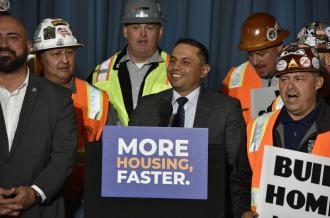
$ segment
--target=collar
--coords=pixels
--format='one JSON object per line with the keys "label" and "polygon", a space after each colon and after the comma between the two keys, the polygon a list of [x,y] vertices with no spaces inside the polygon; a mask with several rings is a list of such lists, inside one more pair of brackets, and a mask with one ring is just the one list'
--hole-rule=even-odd
{"label": "collar", "polygon": [[[164,61],[160,55],[160,53],[159,49],[157,49],[152,56],[144,61],[144,64],[156,63],[163,62],[164,62]],[[129,53],[128,50],[128,46],[124,49],[126,49],[126,53],[124,55],[119,61],[119,63],[121,63],[129,61],[133,63]]]}
{"label": "collar", "polygon": [[[199,87],[194,90],[191,92],[186,96],[184,97],[188,98],[188,100],[187,104],[197,104],[198,99],[201,89],[200,85]],[[174,105],[175,104],[177,99],[180,97],[183,97],[180,94],[173,89],[172,105]]]}
{"label": "collar", "polygon": [[310,113],[300,120],[296,121],[293,120],[289,115],[285,106],[283,106],[283,110],[280,112],[279,117],[279,122],[285,124],[292,123],[301,124],[307,127],[311,126],[316,120],[320,112],[321,107],[320,107],[319,103]]}
{"label": "collar", "polygon": [[67,88],[73,93],[77,92],[76,91],[75,78],[74,75],[69,82],[68,85],[68,87]]}
{"label": "collar", "polygon": [[[29,81],[30,74],[29,69],[28,67],[27,69],[27,73],[25,78],[23,82],[21,82],[23,83],[19,85],[18,88],[11,93],[10,93],[11,95],[15,95],[19,93],[20,91],[21,90],[26,87]],[[0,85],[0,89],[1,88],[8,91],[8,94],[9,92],[5,87]]]}

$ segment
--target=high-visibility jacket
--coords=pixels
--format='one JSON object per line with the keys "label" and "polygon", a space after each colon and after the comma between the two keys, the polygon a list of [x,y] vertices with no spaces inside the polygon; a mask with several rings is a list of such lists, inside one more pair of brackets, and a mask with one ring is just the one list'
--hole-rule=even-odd
{"label": "high-visibility jacket", "polygon": [[263,84],[261,79],[251,64],[247,61],[236,67],[231,68],[231,69],[226,76],[223,82],[224,88],[224,93],[228,95],[236,98],[240,100],[243,111],[243,115],[246,123],[247,123],[252,119],[251,114],[251,89],[263,88]]}
{"label": "high-visibility jacket", "polygon": [[[119,62],[122,57],[126,54],[126,48],[123,52],[119,52],[114,55],[107,60],[100,64],[96,67],[93,73],[93,77],[92,81],[93,85],[97,87],[102,90],[106,91],[109,97],[114,108],[117,112],[121,124],[127,126],[129,118],[129,114],[134,108],[128,108],[129,106],[125,104],[121,84],[121,80],[119,76],[120,73],[124,73],[122,69],[124,69],[128,72],[126,65],[126,63],[120,64]],[[141,96],[157,93],[166,89],[171,88],[170,84],[168,80],[166,69],[168,65],[170,56],[162,50],[160,54],[164,61],[159,63],[152,63],[142,84],[140,92]],[[127,92],[127,94],[131,95],[131,92]]]}
{"label": "high-visibility jacket", "polygon": [[272,111],[279,110],[284,106],[284,103],[280,95],[279,96],[278,95],[274,101],[273,100],[272,107]]}
{"label": "high-visibility jacket", "polygon": [[69,178],[66,185],[66,196],[69,196],[69,198],[81,198],[83,193],[84,169],[84,161],[83,156],[85,152],[85,144],[88,142],[94,142],[100,140],[101,134],[105,125],[107,120],[109,103],[109,99],[106,93],[92,86],[85,81],[74,77],[75,90],[72,94],[72,98],[74,107],[76,114],[78,134],[77,155],[77,160],[72,174]]}
{"label": "high-visibility jacket", "polygon": [[[264,148],[265,145],[273,145],[273,128],[279,114],[281,110],[276,110],[278,111],[271,112],[258,117],[253,121],[248,124],[247,131],[247,152],[250,165],[251,169],[253,173],[252,177],[251,198],[251,209],[256,212],[256,206],[259,187],[261,170],[263,158]],[[316,140],[311,152],[313,154],[328,157],[330,157],[329,140],[330,142],[330,132],[326,132],[317,135]]]}

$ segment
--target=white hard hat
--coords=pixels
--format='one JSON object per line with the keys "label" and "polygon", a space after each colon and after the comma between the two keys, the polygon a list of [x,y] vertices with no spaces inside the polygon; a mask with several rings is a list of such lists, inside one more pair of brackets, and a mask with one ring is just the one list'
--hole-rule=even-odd
{"label": "white hard hat", "polygon": [[8,0],[0,0],[0,12],[5,12],[9,10],[10,10],[10,1]]}
{"label": "white hard hat", "polygon": [[71,31],[69,23],[61,19],[53,19],[47,18],[42,21],[37,28],[34,34],[34,39],[33,48],[32,52],[34,53],[38,51],[54,48],[69,47],[77,47],[84,46],[83,44],[79,44]]}

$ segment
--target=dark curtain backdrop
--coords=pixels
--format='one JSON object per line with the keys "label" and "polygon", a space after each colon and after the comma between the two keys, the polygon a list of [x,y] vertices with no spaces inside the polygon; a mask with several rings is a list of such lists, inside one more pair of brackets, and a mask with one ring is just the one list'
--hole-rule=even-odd
{"label": "dark curtain backdrop", "polygon": [[[238,50],[237,45],[240,39],[240,27],[246,17],[255,12],[263,11],[268,12],[277,17],[282,27],[289,29],[291,33],[286,43],[293,42],[300,29],[306,24],[315,20],[330,22],[330,0],[160,0],[161,8],[166,19],[164,35],[160,43],[161,49],[170,52],[176,40],[180,37],[190,37],[201,41],[209,50],[212,69],[204,85],[206,89],[216,90],[230,68],[237,65],[246,60],[246,53]],[[121,19],[124,0],[11,0],[12,7],[11,13],[21,19],[28,26],[29,35],[32,39],[34,30],[41,20],[48,17],[53,18],[63,18],[70,23],[78,41],[86,45],[78,50],[77,54],[76,75],[84,79],[88,76],[95,66],[125,45],[125,41],[122,35]]]}

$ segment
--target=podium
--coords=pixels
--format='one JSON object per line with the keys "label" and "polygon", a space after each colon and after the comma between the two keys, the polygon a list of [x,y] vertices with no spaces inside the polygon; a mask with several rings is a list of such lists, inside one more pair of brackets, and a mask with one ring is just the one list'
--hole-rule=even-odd
{"label": "podium", "polygon": [[208,199],[206,200],[165,199],[145,198],[129,198],[101,197],[102,156],[102,143],[90,143],[86,145],[86,156],[85,163],[86,167],[85,180],[85,217],[88,218],[167,218],[198,218],[202,217],[215,218],[222,218],[229,217],[224,213],[228,212],[230,201],[228,184],[224,178],[228,177],[226,157],[226,150],[224,144],[209,144],[209,152]]}

